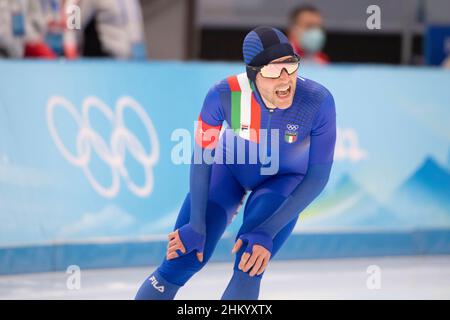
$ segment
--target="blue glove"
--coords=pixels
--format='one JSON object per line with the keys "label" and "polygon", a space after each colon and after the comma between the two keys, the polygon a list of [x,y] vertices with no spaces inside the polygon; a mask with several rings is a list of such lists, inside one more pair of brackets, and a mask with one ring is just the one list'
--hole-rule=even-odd
{"label": "blue glove", "polygon": [[250,253],[251,255],[253,248],[254,245],[259,245],[263,247],[269,251],[270,253],[272,252],[273,244],[273,239],[268,235],[262,232],[248,232],[250,233],[245,233],[238,237],[238,239],[242,240],[243,244],[247,246],[245,250],[245,252]]}
{"label": "blue glove", "polygon": [[[190,223],[189,223],[181,227],[179,230],[178,230],[181,242],[182,242],[186,250],[185,255],[195,250],[199,253],[203,253],[206,240],[206,236],[198,232],[193,229]],[[177,252],[180,256],[183,255],[181,252]]]}

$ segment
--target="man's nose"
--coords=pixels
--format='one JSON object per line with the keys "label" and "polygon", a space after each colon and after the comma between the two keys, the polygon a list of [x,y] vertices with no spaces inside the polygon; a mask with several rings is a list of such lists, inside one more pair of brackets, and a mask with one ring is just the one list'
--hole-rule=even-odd
{"label": "man's nose", "polygon": [[280,75],[280,79],[285,80],[287,80],[289,77],[289,75],[286,69],[284,68],[283,68]]}

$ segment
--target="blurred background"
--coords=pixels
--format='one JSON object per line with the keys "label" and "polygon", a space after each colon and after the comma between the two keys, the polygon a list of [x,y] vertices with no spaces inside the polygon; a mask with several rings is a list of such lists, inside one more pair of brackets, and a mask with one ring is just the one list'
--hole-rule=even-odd
{"label": "blurred background", "polygon": [[[244,72],[241,47],[244,36],[257,25],[271,25],[283,30],[302,59],[298,75],[323,83],[333,94],[336,101],[338,132],[333,171],[327,188],[314,203],[303,212],[294,232],[267,271],[260,298],[271,299],[450,299],[450,64],[450,2],[445,0],[400,0],[394,1],[344,0],[277,0],[0,0],[0,299],[131,299],[142,281],[164,257],[167,233],[171,231],[187,190],[193,128],[206,93],[213,84],[230,75]],[[218,299],[232,273],[231,248],[242,218],[242,211],[228,228],[209,264],[179,295],[186,299]]]}
{"label": "blurred background", "polygon": [[[318,42],[313,50],[322,53],[327,62],[345,62],[426,65],[442,65],[449,53],[448,33],[450,4],[444,0],[407,0],[393,1],[345,0],[340,1],[324,0],[309,1],[293,0],[282,0],[275,2],[267,0],[140,0],[121,1],[117,0],[1,0],[1,16],[0,52],[3,57],[16,58],[46,58],[65,57],[71,59],[87,57],[107,57],[127,59],[178,60],[241,60],[242,39],[249,30],[259,25],[271,25],[285,31],[298,48],[304,50],[299,39],[304,31],[316,28],[324,30],[323,39],[307,36],[307,47],[314,41]],[[380,27],[369,28],[367,24],[368,16],[375,13],[381,18]],[[74,16],[79,14],[79,28],[71,29],[76,25]],[[378,6],[379,10],[369,6]]]}

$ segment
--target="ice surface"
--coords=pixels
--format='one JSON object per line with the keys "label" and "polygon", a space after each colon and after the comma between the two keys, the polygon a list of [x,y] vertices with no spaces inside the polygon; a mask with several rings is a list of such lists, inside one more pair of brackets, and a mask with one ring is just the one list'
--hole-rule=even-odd
{"label": "ice surface", "polygon": [[[265,275],[260,296],[261,299],[450,299],[450,256],[423,256],[419,257],[382,257],[349,259],[315,260],[272,261]],[[81,290],[67,290],[66,282],[69,275],[63,272],[4,276],[0,276],[0,299],[132,299],[137,289],[148,274],[152,271],[154,267],[142,268],[87,270],[81,270]],[[178,294],[177,299],[219,299],[231,275],[232,263],[211,263],[191,280]],[[369,276],[366,269],[373,264],[381,269],[381,289],[368,289],[366,283]]]}

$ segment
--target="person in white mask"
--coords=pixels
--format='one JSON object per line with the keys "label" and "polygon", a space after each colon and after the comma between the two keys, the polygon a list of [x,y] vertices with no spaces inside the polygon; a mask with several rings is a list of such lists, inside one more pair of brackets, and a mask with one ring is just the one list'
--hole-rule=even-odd
{"label": "person in white mask", "polygon": [[323,25],[323,19],[321,13],[316,7],[309,5],[303,5],[293,10],[290,15],[288,34],[289,39],[296,52],[302,59],[302,63],[325,64],[329,63],[329,57],[322,52],[326,40],[326,36]]}

